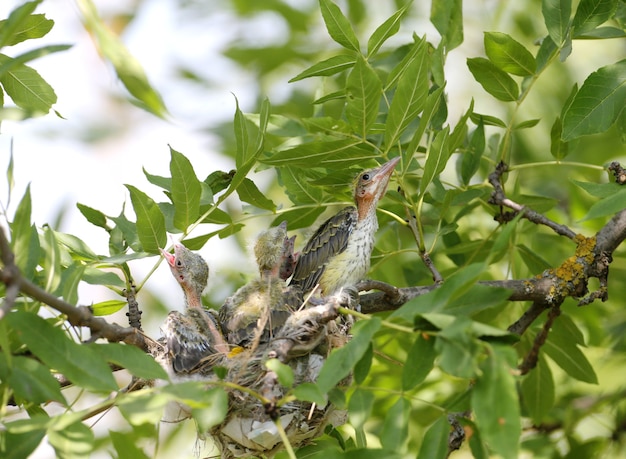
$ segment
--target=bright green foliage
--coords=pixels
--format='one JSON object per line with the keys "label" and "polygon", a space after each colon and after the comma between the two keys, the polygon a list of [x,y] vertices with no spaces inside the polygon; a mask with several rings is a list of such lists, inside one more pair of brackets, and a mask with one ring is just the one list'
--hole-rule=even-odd
{"label": "bright green foliage", "polygon": [[[321,218],[352,201],[350,186],[356,173],[397,156],[401,158],[378,212],[379,227],[369,277],[400,287],[430,286],[434,277],[421,260],[427,254],[445,281],[438,288],[418,296],[393,311],[358,318],[348,344],[331,352],[316,381],[295,386],[292,368],[275,360],[267,362],[291,397],[346,409],[351,428],[328,429],[319,439],[297,452],[299,458],[445,458],[453,420],[469,434],[461,446],[464,456],[518,458],[622,457],[625,452],[623,378],[625,313],[621,291],[625,290],[623,250],[616,251],[608,283],[611,300],[579,308],[567,299],[540,351],[537,367],[522,375],[518,368],[542,331],[545,313],[520,337],[508,330],[531,304],[509,302],[510,290],[480,284],[485,280],[530,279],[558,266],[574,253],[573,243],[518,216],[504,225],[493,220],[501,211],[489,203],[492,190],[487,178],[501,160],[511,165],[501,182],[509,198],[589,237],[625,206],[625,191],[606,180],[605,164],[625,156],[626,65],[622,55],[626,20],[624,3],[616,0],[544,0],[540,2],[497,2],[498,20],[476,31],[477,18],[462,17],[478,5],[465,0],[433,0],[426,18],[420,1],[376,2],[385,14],[379,18],[370,1],[266,2],[229,1],[241,21],[270,12],[288,28],[282,44],[265,46],[237,39],[223,53],[259,81],[258,113],[244,113],[237,98],[232,123],[217,130],[234,170],[199,171],[184,153],[170,148],[169,172],[162,176],[143,170],[146,179],[158,192],[127,184],[128,198],[114,215],[77,203],[78,210],[108,241],[108,253],[97,253],[78,236],[33,224],[30,186],[6,217],[11,246],[23,277],[71,305],[91,302],[78,296],[81,283],[108,287],[112,298],[92,305],[94,315],[107,320],[127,304],[122,292],[134,283],[141,292],[152,273],[138,280],[132,261],[141,258],[158,264],[170,233],[196,251],[214,237],[239,239],[239,231],[287,221],[290,233],[298,233],[297,250]],[[46,311],[40,303],[24,295],[0,322],[0,457],[27,458],[46,437],[58,457],[87,457],[106,450],[120,457],[168,457],[169,440],[157,428],[168,403],[187,404],[201,435],[227,416],[227,396],[224,388],[192,381],[172,385],[159,365],[138,349],[119,343],[81,344],[89,336]],[[46,36],[54,22],[36,11],[36,0],[16,8],[0,26],[0,80],[2,101],[16,104],[0,111],[0,118],[48,113],[57,98],[38,72],[24,63],[67,46],[44,47],[16,56],[9,47]],[[166,116],[165,105],[134,58],[88,0],[78,1],[87,30],[137,104],[158,116]],[[90,421],[108,407],[118,410],[124,419],[104,438],[97,438]],[[123,391],[111,368],[119,365],[136,377],[163,383],[134,392]],[[458,63],[456,49],[471,26],[473,36],[483,36],[483,50]],[[82,409],[52,375],[58,371],[96,402]],[[221,290],[233,291],[243,283],[241,273],[218,275]],[[29,417],[7,420],[6,401],[14,401]],[[579,46],[582,39],[606,62],[594,66]],[[472,83],[469,97],[451,97],[460,79]],[[263,187],[252,173],[270,169],[277,178]],[[264,96],[277,84],[286,100],[273,104]],[[428,18],[437,32],[433,37],[414,25]],[[165,317],[167,306],[147,308],[153,316]],[[12,159],[6,174],[11,189],[14,175]],[[48,410],[49,401],[64,407],[64,412]],[[619,39],[617,57],[607,50]]]}

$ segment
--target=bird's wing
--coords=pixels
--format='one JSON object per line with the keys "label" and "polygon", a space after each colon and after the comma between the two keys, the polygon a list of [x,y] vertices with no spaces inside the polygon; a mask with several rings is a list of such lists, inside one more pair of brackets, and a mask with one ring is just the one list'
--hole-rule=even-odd
{"label": "bird's wing", "polygon": [[304,293],[311,290],[318,284],[326,266],[329,260],[346,249],[349,237],[357,222],[357,211],[355,207],[351,206],[345,208],[322,224],[307,243],[298,258],[290,285],[299,285]]}
{"label": "bird's wing", "polygon": [[206,325],[201,321],[214,320],[209,312],[202,310],[197,311],[193,310],[186,314],[175,311],[169,313],[163,332],[171,359],[173,369],[175,373],[188,373],[192,372],[199,362],[208,356],[216,353],[212,341],[212,337],[206,333],[205,329]]}

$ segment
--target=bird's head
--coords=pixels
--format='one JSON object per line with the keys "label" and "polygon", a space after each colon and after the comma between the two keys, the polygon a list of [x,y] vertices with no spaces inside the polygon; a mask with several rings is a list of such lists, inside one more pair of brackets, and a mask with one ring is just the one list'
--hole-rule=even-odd
{"label": "bird's head", "polygon": [[355,186],[354,197],[359,213],[359,218],[363,218],[373,208],[375,208],[378,201],[384,194],[387,188],[388,182],[395,167],[399,161],[401,157],[396,157],[377,168],[364,171],[357,176]]}
{"label": "bird's head", "polygon": [[[275,276],[278,275],[284,259],[285,253],[289,248],[290,244],[290,240],[287,236],[287,222],[285,221],[279,225],[262,232],[258,237],[254,247],[254,253],[261,275],[268,274]],[[291,245],[291,251],[293,254],[293,245]]]}
{"label": "bird's head", "polygon": [[199,300],[201,294],[208,282],[209,268],[205,260],[198,254],[191,251],[179,243],[174,244],[174,255],[162,249],[161,252],[168,264],[172,273],[183,289],[189,301],[191,301],[190,295],[194,295],[194,300]]}

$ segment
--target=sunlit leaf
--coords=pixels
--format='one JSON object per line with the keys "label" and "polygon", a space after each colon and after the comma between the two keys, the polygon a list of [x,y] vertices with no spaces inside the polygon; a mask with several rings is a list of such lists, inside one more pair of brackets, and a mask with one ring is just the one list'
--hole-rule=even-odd
{"label": "sunlit leaf", "polygon": [[365,59],[359,58],[347,78],[346,85],[346,116],[354,130],[360,135],[365,138],[377,117],[382,88],[382,84],[378,76]]}
{"label": "sunlit leaf", "polygon": [[[11,69],[0,75],[0,82],[5,91],[11,98],[16,105],[25,110],[34,114],[44,114],[49,112],[53,104],[57,102],[57,97],[53,89],[40,75],[36,70],[24,64],[20,64],[12,67]],[[5,65],[9,63],[12,58],[0,53],[0,65]]]}
{"label": "sunlit leaf", "polygon": [[452,152],[450,151],[448,142],[449,136],[449,126],[447,126],[441,131],[437,132],[433,141],[428,151],[428,153],[424,167],[423,177],[420,183],[420,191],[423,195],[426,189],[439,174],[443,171]]}
{"label": "sunlit leaf", "polygon": [[293,82],[308,78],[315,76],[328,76],[333,75],[353,67],[356,62],[355,56],[353,55],[340,54],[325,60],[318,62],[291,79],[289,82]]}
{"label": "sunlit leaf", "polygon": [[106,316],[114,313],[120,310],[125,307],[128,303],[122,300],[108,300],[102,302],[96,303],[91,306],[92,311],[95,316]]}
{"label": "sunlit leaf", "polygon": [[79,210],[88,221],[94,225],[103,228],[107,229],[107,220],[105,214],[84,204],[77,203],[76,205]]}
{"label": "sunlit leaf", "polygon": [[151,356],[134,346],[117,343],[99,343],[92,345],[92,349],[94,350],[109,362],[120,366],[126,369],[135,376],[147,379],[168,379],[166,372]]}
{"label": "sunlit leaf", "polygon": [[458,46],[463,42],[463,15],[462,0],[443,0],[441,1],[433,1],[430,16],[430,20],[444,40],[448,50],[452,50]]}
{"label": "sunlit leaf", "polygon": [[626,59],[613,64],[602,67],[587,77],[568,109],[563,116],[563,126],[562,139],[568,141],[581,136],[605,132],[614,124],[626,106]]}
{"label": "sunlit leaf", "polygon": [[330,0],[320,0],[319,3],[323,19],[330,37],[339,44],[344,47],[353,51],[360,52],[360,46],[357,38],[348,20],[343,14],[337,5]]}
{"label": "sunlit leaf", "polygon": [[571,11],[571,0],[542,0],[542,13],[544,17],[544,21],[550,36],[553,41],[557,46],[561,46],[566,39],[568,33]]}
{"label": "sunlit leaf", "polygon": [[532,55],[524,46],[507,34],[498,32],[485,32],[484,39],[484,44],[486,53],[490,61],[495,64],[498,68],[508,73],[521,76],[529,76],[534,74],[536,70],[536,63],[535,59]]}
{"label": "sunlit leaf", "polygon": [[321,141],[302,144],[288,149],[276,152],[272,156],[265,158],[261,158],[261,162],[274,166],[325,167],[331,167],[335,168],[346,167],[357,164],[362,164],[365,160],[377,157],[377,153],[369,145],[365,144],[359,139],[346,139],[342,140]]}
{"label": "sunlit leaf", "polygon": [[587,213],[580,221],[585,221],[597,218],[605,217],[613,215],[626,208],[625,200],[626,198],[626,189],[621,188],[613,194],[603,198],[592,205]]}
{"label": "sunlit leaf", "polygon": [[149,459],[150,456],[146,455],[137,445],[136,432],[117,432],[113,430],[109,430],[108,433],[118,457],[131,457],[135,459]]}
{"label": "sunlit leaf", "polygon": [[428,60],[428,47],[424,38],[413,45],[419,50],[414,53],[414,58],[406,67],[403,73],[399,75],[399,81],[390,106],[385,127],[385,142],[389,148],[395,144],[406,127],[414,120],[415,120],[424,107],[428,94],[429,86],[428,73],[429,69]]}
{"label": "sunlit leaf", "polygon": [[180,230],[185,231],[198,218],[201,192],[201,187],[200,182],[197,178],[191,162],[182,154],[170,148],[171,155],[170,168],[172,179],[172,193],[171,195],[175,210],[174,217],[174,225]]}
{"label": "sunlit leaf", "polygon": [[572,24],[572,33],[573,37],[577,37],[592,31],[612,17],[617,7],[618,2],[614,0],[581,0],[577,7]]}
{"label": "sunlit leaf", "polygon": [[10,45],[16,44],[23,40],[16,40],[27,27],[27,24],[32,21],[31,17],[36,15],[32,14],[41,2],[41,0],[37,0],[33,1],[29,1],[12,10],[7,19],[0,23],[0,48]]}
{"label": "sunlit leaf", "polygon": [[274,359],[268,359],[265,363],[266,368],[276,373],[279,382],[283,387],[287,388],[291,388],[294,383],[294,376],[293,371],[290,366],[282,363],[278,359],[272,358]]}
{"label": "sunlit leaf", "polygon": [[405,444],[408,437],[409,420],[411,409],[411,404],[407,399],[400,397],[397,401],[386,413],[384,417],[384,422],[382,431],[380,437],[382,445],[386,449],[397,451],[401,449],[401,445]]}
{"label": "sunlit leaf", "polygon": [[237,189],[238,196],[242,201],[253,205],[258,208],[268,210],[272,212],[276,210],[276,206],[271,199],[267,198],[257,187],[252,180],[246,178]]}
{"label": "sunlit leaf", "polygon": [[366,421],[368,421],[371,415],[374,401],[374,394],[370,391],[357,388],[350,397],[348,408],[350,424],[356,429],[362,429]]}
{"label": "sunlit leaf", "polygon": [[515,101],[519,96],[519,88],[516,82],[504,71],[497,67],[490,61],[484,58],[468,58],[467,64],[473,76],[481,85],[486,91],[497,99],[503,101]]}
{"label": "sunlit leaf", "polygon": [[165,226],[165,219],[157,204],[145,193],[132,185],[125,185],[130,193],[131,200],[137,219],[136,227],[138,236],[144,251],[155,254],[159,254],[159,248],[164,247],[167,243],[167,238]]}
{"label": "sunlit leaf", "polygon": [[412,4],[412,0],[409,1],[379,26],[376,29],[368,40],[368,56],[373,56],[380,48],[387,39],[394,35],[399,31],[401,19]]}
{"label": "sunlit leaf", "polygon": [[[46,18],[44,14],[32,14],[27,16],[17,24],[19,26],[11,30],[11,34],[6,42],[4,40],[0,39],[1,46],[11,46],[29,39],[34,39],[43,37],[51,30],[55,22]],[[7,26],[10,27],[9,20],[2,20],[0,23],[0,30]],[[30,2],[28,3],[35,4],[40,2]],[[30,4],[26,9],[31,9]],[[1,37],[4,33],[0,33]]]}

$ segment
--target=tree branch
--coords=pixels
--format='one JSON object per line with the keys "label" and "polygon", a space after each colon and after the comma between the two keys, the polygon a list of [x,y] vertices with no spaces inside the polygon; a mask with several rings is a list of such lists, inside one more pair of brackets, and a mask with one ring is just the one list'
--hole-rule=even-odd
{"label": "tree branch", "polygon": [[[66,316],[69,323],[74,326],[90,328],[92,339],[103,338],[111,342],[124,342],[144,349],[148,347],[143,335],[134,328],[130,327],[123,327],[117,324],[109,323],[103,318],[95,317],[89,307],[83,306],[76,307],[49,293],[22,276],[18,268],[14,263],[14,255],[10,249],[10,245],[3,229],[0,226],[0,258],[5,266],[0,271],[0,280],[9,288],[17,288],[23,294],[46,304]],[[10,309],[5,309],[8,303],[13,307],[6,299],[2,309],[3,313]]]}

